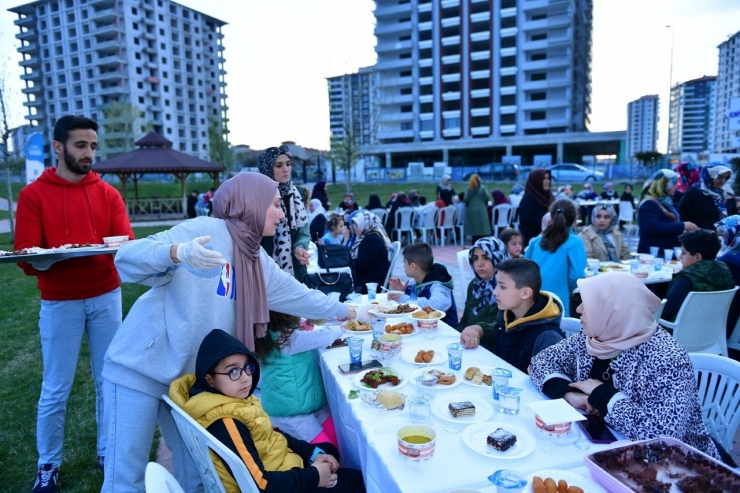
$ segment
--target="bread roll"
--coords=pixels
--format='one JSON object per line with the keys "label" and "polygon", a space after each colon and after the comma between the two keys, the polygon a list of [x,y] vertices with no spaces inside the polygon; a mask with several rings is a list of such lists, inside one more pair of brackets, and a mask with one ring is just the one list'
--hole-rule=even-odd
{"label": "bread roll", "polygon": [[386,409],[390,410],[398,408],[404,405],[404,401],[400,394],[396,391],[390,390],[381,390],[376,396],[376,401],[383,405]]}
{"label": "bread roll", "polygon": [[478,367],[471,367],[466,370],[465,375],[466,380],[472,380],[472,379],[475,374],[475,373],[480,371]]}

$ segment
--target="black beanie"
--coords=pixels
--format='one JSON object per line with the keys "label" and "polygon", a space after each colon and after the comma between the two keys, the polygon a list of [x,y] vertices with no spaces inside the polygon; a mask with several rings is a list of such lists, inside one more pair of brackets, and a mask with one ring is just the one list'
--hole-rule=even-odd
{"label": "black beanie", "polygon": [[247,356],[248,360],[254,367],[250,392],[251,396],[259,381],[260,369],[257,359],[241,341],[220,329],[213,329],[203,340],[198,351],[195,368],[196,383],[191,389],[191,396],[205,391],[210,392],[221,393],[206,381],[205,376],[223,359],[234,354],[243,354]]}

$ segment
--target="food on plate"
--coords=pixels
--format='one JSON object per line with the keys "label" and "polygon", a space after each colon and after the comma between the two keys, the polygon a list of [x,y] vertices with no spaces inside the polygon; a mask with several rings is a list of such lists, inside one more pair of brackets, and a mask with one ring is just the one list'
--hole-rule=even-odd
{"label": "food on plate", "polygon": [[648,276],[648,272],[636,272],[635,274],[637,278],[647,278]]}
{"label": "food on plate", "polygon": [[497,428],[496,430],[488,435],[486,440],[488,445],[499,451],[505,451],[512,447],[516,443],[517,439],[516,435],[502,428]]}
{"label": "food on plate", "polygon": [[476,411],[475,406],[469,401],[460,401],[456,402],[452,402],[448,404],[448,408],[452,414],[455,418],[460,417],[470,416],[474,416]]}
{"label": "food on plate", "polygon": [[417,354],[414,361],[417,363],[429,363],[433,360],[434,354],[434,350],[424,351],[426,350],[420,350]]}
{"label": "food on plate", "polygon": [[363,322],[359,322],[354,320],[349,320],[345,325],[345,329],[351,331],[360,332],[371,331],[372,329],[371,325],[367,323]]}
{"label": "food on plate", "polygon": [[408,304],[392,304],[378,305],[375,309],[376,313],[389,314],[405,314],[414,312],[417,308]]}
{"label": "food on plate", "polygon": [[385,325],[385,333],[392,333],[402,335],[407,335],[413,333],[414,328],[412,324],[406,323],[400,323],[392,325]]}
{"label": "food on plate", "polygon": [[387,370],[385,372],[381,370],[369,370],[360,381],[365,385],[375,389],[380,385],[387,383],[390,383],[395,386],[399,385],[400,381],[399,377]]}
{"label": "food on plate", "polygon": [[584,493],[584,490],[581,488],[577,486],[571,486],[567,488],[567,493]]}
{"label": "food on plate", "polygon": [[532,489],[533,493],[546,493],[546,490],[543,479],[541,477],[535,476],[532,481]]}
{"label": "food on plate", "polygon": [[488,386],[492,386],[492,377],[491,375],[483,374],[482,382]]}
{"label": "food on plate", "polygon": [[472,379],[475,374],[475,373],[480,371],[478,367],[470,367],[466,370],[465,374],[465,378],[468,380],[472,380]]}
{"label": "food on plate", "polygon": [[603,265],[598,268],[598,271],[604,273],[609,272],[609,267]]}
{"label": "food on plate", "polygon": [[492,379],[491,375],[484,374],[478,367],[470,367],[465,371],[465,376],[466,380],[470,381],[476,385],[481,385],[481,383],[485,383],[486,385],[491,386],[492,384]]}
{"label": "food on plate", "polygon": [[426,372],[427,373],[433,375],[437,378],[437,385],[452,385],[456,380],[456,376],[452,373],[447,373],[437,370],[433,369]]}
{"label": "food on plate", "polygon": [[396,391],[392,390],[382,390],[377,393],[375,398],[377,402],[384,406],[388,410],[390,410],[402,407],[404,404],[404,400],[400,393]]}
{"label": "food on plate", "polygon": [[411,317],[418,319],[429,319],[429,318],[433,319],[440,318],[444,317],[444,313],[440,311],[434,309],[430,307],[426,307],[413,313]]}

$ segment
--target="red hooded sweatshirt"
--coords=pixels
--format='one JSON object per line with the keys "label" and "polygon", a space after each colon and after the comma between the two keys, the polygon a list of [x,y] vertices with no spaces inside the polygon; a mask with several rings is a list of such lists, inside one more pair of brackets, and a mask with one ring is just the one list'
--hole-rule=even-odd
{"label": "red hooded sweatshirt", "polygon": [[[83,243],[102,244],[104,237],[122,235],[134,238],[123,200],[116,189],[101,180],[98,174],[90,171],[79,183],[72,183],[58,176],[55,168],[47,168],[36,181],[21,190],[18,201],[15,249],[34,247],[51,248],[70,243]],[[42,299],[56,301],[85,299],[105,294],[121,285],[114,263],[114,255],[106,254],[71,259],[56,262],[47,271],[38,271],[28,263],[18,263],[27,275],[37,276]]]}

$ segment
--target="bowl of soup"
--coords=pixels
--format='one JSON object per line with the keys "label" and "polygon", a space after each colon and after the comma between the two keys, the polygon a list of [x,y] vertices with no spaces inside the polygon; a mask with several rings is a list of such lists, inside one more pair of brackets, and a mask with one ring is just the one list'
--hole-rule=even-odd
{"label": "bowl of soup", "polygon": [[424,462],[429,460],[433,457],[436,438],[436,433],[432,428],[427,426],[414,424],[405,426],[399,429],[397,433],[399,453],[407,460],[413,462]]}

